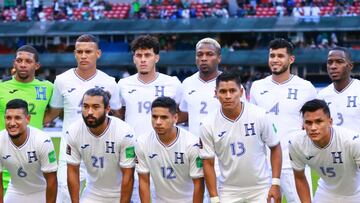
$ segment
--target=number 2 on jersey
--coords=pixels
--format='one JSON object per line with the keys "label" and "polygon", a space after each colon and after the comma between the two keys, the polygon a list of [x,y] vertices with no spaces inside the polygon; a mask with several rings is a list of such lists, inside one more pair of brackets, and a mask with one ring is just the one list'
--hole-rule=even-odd
{"label": "number 2 on jersey", "polygon": [[203,114],[208,114],[208,111],[206,109],[207,107],[207,103],[203,101],[200,103],[201,105],[200,113]]}

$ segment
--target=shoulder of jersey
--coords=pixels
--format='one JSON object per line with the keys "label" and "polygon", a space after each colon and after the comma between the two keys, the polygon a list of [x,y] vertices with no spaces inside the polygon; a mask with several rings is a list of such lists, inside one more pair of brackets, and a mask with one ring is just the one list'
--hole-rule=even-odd
{"label": "shoulder of jersey", "polygon": [[171,76],[161,73],[159,73],[159,78],[162,78],[168,80],[179,81],[179,79],[175,76]]}
{"label": "shoulder of jersey", "polygon": [[102,77],[107,77],[115,80],[115,78],[102,71],[98,69],[97,70],[97,74],[98,74]]}
{"label": "shoulder of jersey", "polygon": [[118,118],[113,116],[108,116],[110,117],[112,121],[110,122],[114,122],[114,125],[123,130],[128,130],[126,131],[132,130],[132,127],[126,122]]}
{"label": "shoulder of jersey", "polygon": [[289,144],[295,144],[292,146],[304,147],[305,144],[308,139],[308,137],[305,130],[297,130],[299,131],[295,131],[291,133],[290,133],[289,137],[293,138],[289,141]]}
{"label": "shoulder of jersey", "polygon": [[40,83],[49,84],[47,85],[52,85],[54,84],[49,81],[45,79],[39,77],[35,77],[35,79],[37,79]]}
{"label": "shoulder of jersey", "polygon": [[73,132],[77,132],[81,130],[85,124],[82,117],[80,119],[79,117],[76,121],[75,119],[75,122],[71,123],[68,129],[68,131]]}
{"label": "shoulder of jersey", "polygon": [[118,84],[122,85],[124,82],[126,84],[130,82],[131,81],[136,81],[137,79],[137,74],[136,74],[123,78],[121,78],[118,82]]}
{"label": "shoulder of jersey", "polygon": [[188,77],[184,79],[182,83],[184,84],[188,84],[189,83],[190,84],[194,82],[192,81],[199,80],[199,76],[198,72],[195,72],[195,73]]}
{"label": "shoulder of jersey", "polygon": [[178,128],[181,136],[185,137],[185,139],[189,144],[196,143],[198,142],[199,138],[190,132],[184,129],[180,128]]}
{"label": "shoulder of jersey", "polygon": [[45,131],[38,129],[34,127],[28,126],[30,130],[30,132],[32,135],[34,139],[41,141],[47,142],[51,142],[50,137]]}

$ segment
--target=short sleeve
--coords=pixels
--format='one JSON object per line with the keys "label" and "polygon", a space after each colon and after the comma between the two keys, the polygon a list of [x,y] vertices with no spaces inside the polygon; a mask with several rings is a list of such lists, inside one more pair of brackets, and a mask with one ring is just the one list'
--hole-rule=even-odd
{"label": "short sleeve", "polygon": [[351,143],[350,147],[351,157],[353,157],[354,161],[357,166],[358,170],[360,170],[360,135],[358,134],[354,134],[356,135],[352,136],[352,140],[350,141]]}
{"label": "short sleeve", "polygon": [[203,169],[203,165],[202,160],[199,155],[199,146],[200,145],[196,144],[190,147],[189,148],[189,153],[188,151],[189,156],[190,168],[190,177],[194,179],[203,177],[204,176]]}
{"label": "short sleeve", "polygon": [[250,89],[250,97],[249,102],[254,104],[257,105],[257,103],[255,97],[255,93],[256,83],[253,83],[251,88]]}
{"label": "short sleeve", "polygon": [[269,116],[266,114],[263,115],[262,124],[263,125],[262,127],[263,131],[261,135],[261,138],[264,143],[269,147],[271,147],[275,146],[281,142],[277,133],[277,128],[274,122],[271,121]]}
{"label": "short sleeve", "polygon": [[63,105],[63,97],[59,88],[60,88],[59,85],[60,87],[59,80],[57,79],[55,79],[54,84],[53,92],[50,102],[50,107],[55,108],[61,108],[65,107]]}
{"label": "short sleeve", "polygon": [[45,173],[53,172],[57,171],[57,165],[56,154],[54,148],[53,143],[50,137],[48,136],[47,136],[43,139],[39,139],[41,143],[39,143],[39,147],[40,145],[41,147],[40,157],[41,171]]}
{"label": "short sleeve", "polygon": [[181,85],[181,83],[179,79],[175,76],[173,77],[174,79],[175,87],[173,88],[177,89],[175,91],[175,95],[174,99],[177,104],[180,104],[182,96]]}
{"label": "short sleeve", "polygon": [[293,169],[299,171],[301,171],[305,169],[305,165],[306,165],[302,159],[300,155],[296,150],[296,143],[292,144],[293,143],[289,143],[289,155],[291,164]]}
{"label": "short sleeve", "polygon": [[188,112],[188,107],[184,92],[185,90],[185,86],[186,85],[182,84],[180,86],[181,97],[179,105],[179,109],[183,112]]}
{"label": "short sleeve", "polygon": [[67,163],[74,165],[80,165],[81,159],[81,155],[79,150],[77,146],[77,144],[74,138],[76,135],[71,132],[67,131],[65,137],[66,135],[66,159]]}
{"label": "short sleeve", "polygon": [[120,78],[120,82],[119,80],[117,87],[118,85],[119,94],[120,102],[122,107],[125,107],[126,105],[126,103],[123,96],[122,89],[122,81]]}
{"label": "short sleeve", "polygon": [[120,160],[119,164],[121,168],[131,168],[135,167],[135,138],[133,130],[131,130],[129,129],[125,134],[121,141],[120,146]]}
{"label": "short sleeve", "polygon": [[148,166],[146,162],[146,157],[145,152],[142,145],[139,141],[137,141],[135,146],[136,160],[136,167],[135,167],[137,172],[140,173],[150,173],[149,167]]}
{"label": "short sleeve", "polygon": [[120,94],[119,85],[114,81],[112,85],[113,85],[113,92],[111,92],[110,104],[110,108],[114,110],[117,110],[121,108],[122,107],[120,98]]}
{"label": "short sleeve", "polygon": [[200,127],[200,154],[200,158],[204,159],[213,158],[215,157],[215,148],[213,138],[211,134],[206,128],[203,124]]}

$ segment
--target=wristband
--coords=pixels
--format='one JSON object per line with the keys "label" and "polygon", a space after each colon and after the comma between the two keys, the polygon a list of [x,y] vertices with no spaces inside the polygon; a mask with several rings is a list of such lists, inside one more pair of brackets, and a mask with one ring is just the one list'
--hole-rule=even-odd
{"label": "wristband", "polygon": [[272,185],[275,185],[280,186],[280,179],[278,178],[272,178]]}
{"label": "wristband", "polygon": [[220,203],[220,200],[218,196],[214,197],[211,197],[210,199],[210,203]]}

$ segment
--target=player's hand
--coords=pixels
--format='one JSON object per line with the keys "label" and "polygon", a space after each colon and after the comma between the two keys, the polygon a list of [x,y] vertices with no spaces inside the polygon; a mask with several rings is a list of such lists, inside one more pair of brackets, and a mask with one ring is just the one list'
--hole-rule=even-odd
{"label": "player's hand", "polygon": [[[267,200],[268,203],[274,202],[275,203],[281,203],[281,196],[280,187],[276,185],[272,185],[270,188],[268,195]],[[274,199],[273,200],[273,201],[270,200]]]}

